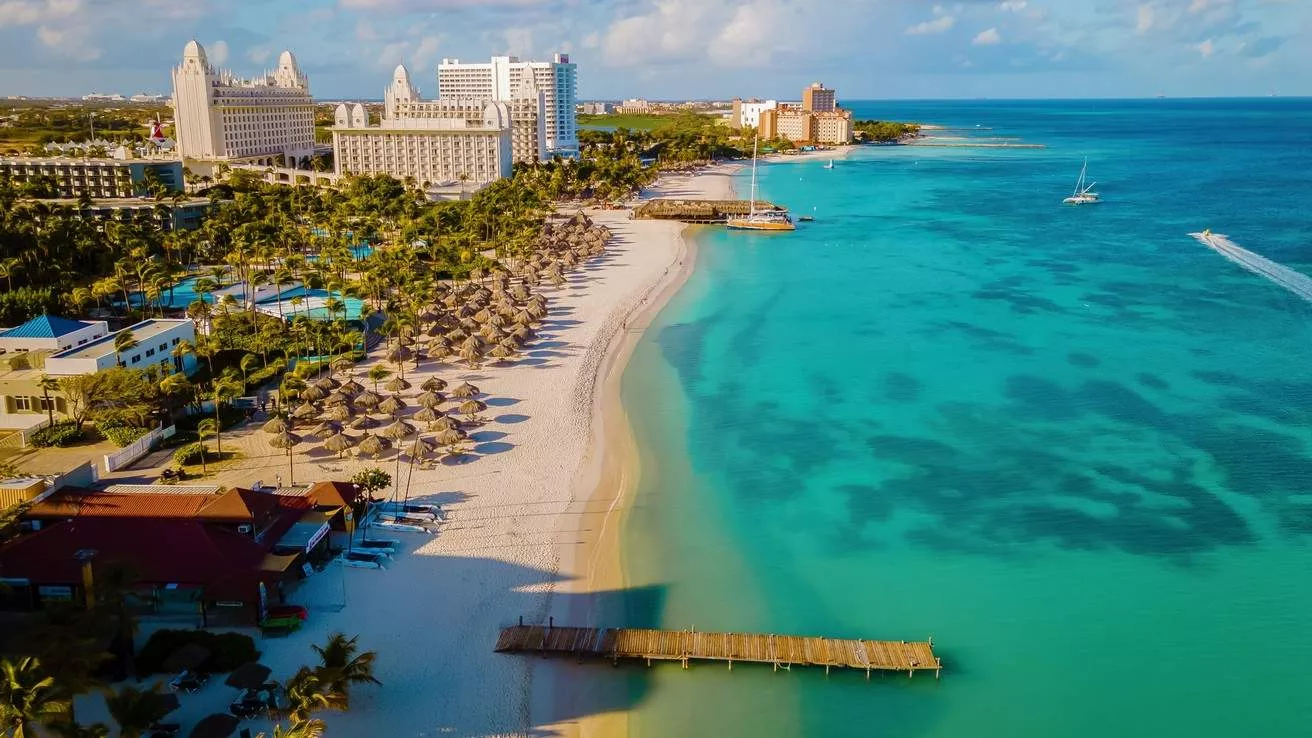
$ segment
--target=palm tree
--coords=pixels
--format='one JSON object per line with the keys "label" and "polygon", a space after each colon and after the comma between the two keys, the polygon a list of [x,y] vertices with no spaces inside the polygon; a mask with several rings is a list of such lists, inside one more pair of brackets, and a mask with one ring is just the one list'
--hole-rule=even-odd
{"label": "palm tree", "polygon": [[114,346],[116,354],[116,359],[119,366],[125,366],[121,354],[136,348],[139,344],[135,337],[134,333],[129,329],[124,329],[115,336],[114,342]]}
{"label": "palm tree", "polygon": [[16,662],[6,660],[0,662],[0,735],[15,738],[32,738],[34,726],[39,724],[48,725],[58,721],[68,713],[71,703],[60,697],[54,678],[46,675],[38,659],[31,657],[25,657]]}
{"label": "palm tree", "polygon": [[200,456],[202,465],[202,474],[207,475],[207,459],[208,453],[205,447],[205,442],[212,438],[217,438],[219,434],[218,422],[213,418],[205,418],[198,423],[197,428],[198,441],[201,445],[201,452]]}
{"label": "palm tree", "polygon": [[387,368],[381,365],[375,365],[368,370],[367,376],[373,383],[374,391],[378,392],[378,383],[392,374]]}
{"label": "palm tree", "polygon": [[244,386],[239,386],[232,378],[214,378],[211,395],[215,406],[214,411],[216,450],[216,455],[222,459],[221,442],[221,426],[220,407],[223,402],[231,400],[241,395],[244,390]]}
{"label": "palm tree", "polygon": [[239,363],[242,374],[243,386],[245,388],[249,383],[249,373],[256,369],[256,363],[258,359],[255,354],[247,354],[242,357]]}
{"label": "palm tree", "polygon": [[157,682],[144,690],[129,686],[125,686],[105,698],[106,705],[110,714],[118,728],[120,738],[137,738],[149,732],[150,728],[166,716],[170,711],[161,699],[161,684]]}
{"label": "palm tree", "polygon": [[317,670],[319,675],[332,690],[348,696],[351,686],[358,684],[382,684],[374,676],[374,663],[377,653],[370,651],[360,653],[357,644],[358,636],[347,638],[343,633],[337,632],[332,634],[326,644],[312,646],[321,659],[321,665]]}
{"label": "palm tree", "polygon": [[294,725],[309,721],[313,713],[325,710],[334,710],[345,711],[347,705],[344,695],[331,690],[325,680],[309,667],[302,667],[286,684],[284,689],[288,705],[288,717]]}
{"label": "palm tree", "polygon": [[58,389],[58,380],[43,373],[38,382],[38,386],[42,390],[44,403],[48,413],[49,425],[54,426],[54,419],[53,415],[54,405],[50,393]]}
{"label": "palm tree", "polygon": [[[322,738],[325,732],[325,723],[318,719],[310,719],[296,723],[292,723],[289,727],[285,728],[280,724],[275,725],[270,738]],[[265,734],[261,733],[256,738],[266,738]]]}

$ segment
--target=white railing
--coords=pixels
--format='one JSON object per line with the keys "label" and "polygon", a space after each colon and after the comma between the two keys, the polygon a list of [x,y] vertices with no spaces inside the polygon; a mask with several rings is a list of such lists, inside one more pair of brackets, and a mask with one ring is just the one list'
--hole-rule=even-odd
{"label": "white railing", "polygon": [[153,447],[156,441],[171,437],[176,434],[176,426],[165,427],[150,432],[131,444],[111,454],[107,454],[103,457],[105,472],[110,473],[125,467],[148,453]]}
{"label": "white railing", "polygon": [[24,429],[19,434],[20,442],[22,448],[27,448],[31,443],[31,438],[36,432],[49,426],[51,420],[47,417],[35,425]]}

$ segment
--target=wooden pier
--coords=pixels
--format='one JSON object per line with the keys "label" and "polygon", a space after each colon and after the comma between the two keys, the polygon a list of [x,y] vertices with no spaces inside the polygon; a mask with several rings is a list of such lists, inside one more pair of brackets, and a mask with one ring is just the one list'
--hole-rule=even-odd
{"label": "wooden pier", "polygon": [[[655,199],[643,203],[633,211],[633,217],[637,219],[658,220],[671,220],[693,224],[713,224],[724,223],[732,216],[746,216],[752,211],[752,204],[750,200],[697,200]],[[780,211],[784,209],[769,202],[757,200],[755,207],[757,212]]]}
{"label": "wooden pier", "polygon": [[771,664],[776,671],[794,666],[824,666],[827,675],[832,667],[864,670],[868,680],[873,671],[905,672],[910,676],[919,671],[932,671],[937,679],[942,669],[941,660],[934,655],[932,639],[924,642],[851,640],[769,634],[709,633],[692,630],[674,631],[641,629],[559,627],[552,625],[524,625],[502,629],[495,650],[500,653],[524,653],[610,660],[617,665],[620,660],[643,660],[650,666],[653,661],[678,661],[686,670],[693,661],[726,661],[730,670],[735,663]]}

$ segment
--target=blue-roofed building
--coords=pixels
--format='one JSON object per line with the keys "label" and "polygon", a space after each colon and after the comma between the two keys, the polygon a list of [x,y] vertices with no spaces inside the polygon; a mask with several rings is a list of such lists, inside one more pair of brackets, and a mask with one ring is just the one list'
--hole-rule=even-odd
{"label": "blue-roofed building", "polygon": [[0,330],[0,351],[7,353],[33,351],[57,352],[87,344],[110,333],[105,321],[82,321],[47,315],[40,315],[16,327]]}

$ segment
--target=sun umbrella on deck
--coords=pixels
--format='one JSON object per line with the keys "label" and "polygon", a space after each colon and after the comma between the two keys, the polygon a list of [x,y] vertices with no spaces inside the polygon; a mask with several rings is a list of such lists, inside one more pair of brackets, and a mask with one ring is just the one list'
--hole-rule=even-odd
{"label": "sun umbrella on deck", "polygon": [[271,668],[256,662],[250,662],[240,666],[229,674],[224,683],[228,686],[240,689],[257,689],[266,683],[271,673]]}
{"label": "sun umbrella on deck", "polygon": [[238,718],[228,714],[215,713],[208,716],[201,720],[192,730],[189,734],[189,738],[229,738],[236,731],[239,724]]}
{"label": "sun umbrella on deck", "polygon": [[161,666],[166,673],[179,673],[183,671],[195,670],[209,658],[211,654],[210,650],[198,644],[192,643],[180,647],[171,653]]}

